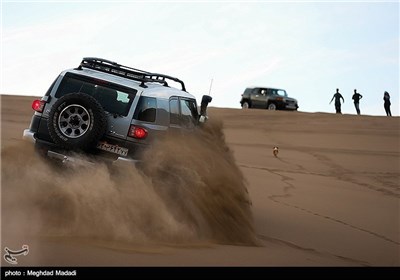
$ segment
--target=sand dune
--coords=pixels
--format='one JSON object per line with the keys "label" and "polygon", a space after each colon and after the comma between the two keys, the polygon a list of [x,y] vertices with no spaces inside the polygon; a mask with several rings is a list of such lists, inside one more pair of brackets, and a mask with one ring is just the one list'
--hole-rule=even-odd
{"label": "sand dune", "polygon": [[[23,129],[28,127],[32,116],[31,102],[34,98],[1,95],[2,246],[18,249],[24,244],[29,244],[29,255],[17,258],[20,265],[91,266],[400,266],[400,118],[257,110],[209,108],[209,118],[215,121],[214,131],[205,136],[209,145],[205,149],[201,143],[192,141],[189,147],[196,147],[198,161],[189,169],[187,158],[179,159],[155,150],[153,155],[168,161],[175,160],[186,165],[172,185],[179,186],[160,195],[155,178],[165,171],[158,166],[151,166],[150,177],[132,171],[126,179],[139,182],[136,189],[124,188],[124,181],[112,180],[104,167],[93,169],[79,169],[68,177],[52,169],[31,154],[31,149],[21,139]],[[275,145],[279,147],[278,157],[274,157],[272,150]],[[242,206],[241,201],[251,199],[251,205]],[[176,147],[167,143],[168,150],[176,152]],[[218,136],[219,124],[223,125],[222,134]],[[100,178],[102,184],[93,183],[94,178]],[[115,186],[123,186],[121,193],[115,190]],[[50,185],[47,180],[49,173],[53,179]],[[35,209],[42,210],[38,216]]]}

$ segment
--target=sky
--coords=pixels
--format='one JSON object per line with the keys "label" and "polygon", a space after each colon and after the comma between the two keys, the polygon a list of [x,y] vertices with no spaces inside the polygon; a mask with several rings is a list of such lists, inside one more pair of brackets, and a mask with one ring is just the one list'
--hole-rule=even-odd
{"label": "sky", "polygon": [[335,113],[334,102],[329,103],[337,87],[345,100],[341,111],[346,114],[357,114],[351,98],[355,89],[364,96],[360,102],[361,114],[383,116],[385,112],[383,105],[383,92],[388,91],[391,97],[393,116],[399,116],[399,1],[132,1],[23,1],[1,0],[1,94],[32,95],[42,96],[61,71],[78,66],[83,57],[98,57],[143,70],[162,73],[182,79],[188,91],[194,95],[199,103],[203,94],[210,94],[213,98],[212,107],[240,108],[241,95],[246,87],[259,86],[285,89],[289,95],[299,101],[299,111]]}

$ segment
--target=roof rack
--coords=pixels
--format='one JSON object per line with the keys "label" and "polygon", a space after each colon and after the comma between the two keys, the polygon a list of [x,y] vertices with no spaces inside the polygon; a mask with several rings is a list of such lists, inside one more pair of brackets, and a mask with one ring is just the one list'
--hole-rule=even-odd
{"label": "roof rack", "polygon": [[144,83],[153,82],[163,84],[164,86],[168,86],[167,80],[171,80],[175,82],[180,83],[183,91],[186,91],[186,89],[183,81],[177,78],[162,74],[148,72],[130,67],[121,65],[115,62],[108,60],[100,58],[90,57],[85,57],[80,64],[77,69],[88,68],[104,72],[118,76],[141,82],[140,86],[147,87]]}

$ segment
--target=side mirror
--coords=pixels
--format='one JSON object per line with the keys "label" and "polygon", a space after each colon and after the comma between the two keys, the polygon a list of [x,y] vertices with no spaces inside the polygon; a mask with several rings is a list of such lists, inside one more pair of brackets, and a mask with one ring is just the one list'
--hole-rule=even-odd
{"label": "side mirror", "polygon": [[208,95],[203,95],[202,99],[201,104],[200,110],[199,123],[202,124],[206,122],[208,118],[207,113],[207,108],[208,104],[212,101],[212,97]]}
{"label": "side mirror", "polygon": [[203,95],[201,103],[200,111],[200,115],[202,116],[206,116],[207,107],[210,102],[212,101],[212,97],[208,95]]}

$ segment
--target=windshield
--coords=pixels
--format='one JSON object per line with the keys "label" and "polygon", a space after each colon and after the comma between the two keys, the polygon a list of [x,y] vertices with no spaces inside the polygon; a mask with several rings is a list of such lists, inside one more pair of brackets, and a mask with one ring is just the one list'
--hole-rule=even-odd
{"label": "windshield", "polygon": [[278,90],[277,89],[276,94],[281,96],[286,97],[288,96],[285,90]]}

